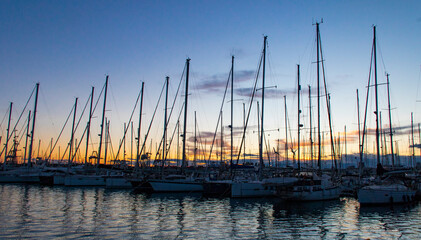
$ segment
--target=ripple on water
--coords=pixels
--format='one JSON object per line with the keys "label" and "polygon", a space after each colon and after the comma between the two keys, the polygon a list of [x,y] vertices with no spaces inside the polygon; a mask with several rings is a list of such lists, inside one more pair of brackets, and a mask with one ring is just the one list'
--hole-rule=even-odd
{"label": "ripple on water", "polygon": [[75,239],[83,238],[92,239],[257,239],[349,239],[358,239],[362,238],[381,239],[390,238],[421,239],[421,205],[372,208],[360,208],[356,199],[344,198],[339,201],[308,203],[287,203],[272,199],[224,199],[202,198],[200,194],[189,195],[177,194],[154,194],[150,195],[134,194],[129,191],[111,191],[101,188],[80,188],[48,187],[12,184],[0,184],[0,239],[28,238],[37,239],[54,239],[58,238]]}

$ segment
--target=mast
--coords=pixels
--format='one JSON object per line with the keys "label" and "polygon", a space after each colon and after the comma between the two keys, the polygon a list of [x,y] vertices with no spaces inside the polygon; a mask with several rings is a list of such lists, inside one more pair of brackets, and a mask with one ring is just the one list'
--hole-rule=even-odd
{"label": "mast", "polygon": [[347,155],[347,135],[346,124],[344,128],[345,134],[344,138],[345,146],[345,163],[347,163],[347,158],[348,160]]}
{"label": "mast", "polygon": [[358,133],[359,147],[360,163],[359,161],[360,170],[361,172],[362,168],[363,152],[362,151],[363,145],[362,147],[361,138],[360,121],[359,97],[359,91],[357,88],[356,92],[357,96],[357,108],[358,126]]}
{"label": "mast", "polygon": [[131,137],[130,152],[130,166],[132,166],[133,162],[133,121],[130,122],[131,128]]}
{"label": "mast", "polygon": [[288,165],[288,129],[287,112],[286,95],[284,95],[284,99],[285,113],[285,140],[286,138],[285,143],[285,152],[286,168]]}
{"label": "mast", "polygon": [[[243,152],[243,163],[245,163],[246,150],[245,145],[246,145],[245,142],[245,134],[243,134],[243,144],[244,142],[243,147],[244,151]],[[245,124],[246,120],[245,109],[245,103],[243,103],[243,129],[247,128],[246,127]]]}
{"label": "mast", "polygon": [[[420,127],[420,123],[418,123],[418,129],[419,137],[419,141],[421,141],[421,134]],[[420,149],[420,154],[421,152],[421,147]]]}
{"label": "mast", "polygon": [[13,104],[13,102],[10,102],[9,113],[8,123],[7,132],[5,147],[5,154],[3,166],[3,171],[5,171],[6,164],[7,160],[8,147],[9,135],[11,119]]}
{"label": "mast", "polygon": [[320,119],[320,65],[320,60],[319,51],[320,53],[319,47],[320,43],[319,34],[319,23],[316,23],[316,38],[317,58],[317,62],[316,60],[317,66],[317,105],[318,125],[318,170],[321,171],[321,139],[320,124],[321,126]]}
{"label": "mast", "polygon": [[92,87],[91,98],[90,107],[89,118],[87,126],[87,133],[86,144],[85,161],[85,166],[87,165],[88,159],[88,151],[89,143],[90,131],[92,115],[93,100],[94,94],[94,87]]}
{"label": "mast", "polygon": [[34,109],[32,125],[30,144],[29,148],[28,159],[28,167],[32,166],[31,165],[32,154],[33,146],[33,142],[35,126],[36,119],[37,107],[38,98],[39,86],[39,82],[38,84],[37,82],[36,87],[35,104]]}
{"label": "mast", "polygon": [[163,147],[162,164],[162,168],[164,168],[164,161],[166,158],[166,153],[167,145],[166,147],[167,139],[167,129],[168,119],[167,115],[168,97],[169,77],[167,75],[166,80],[166,95],[165,102],[164,119],[164,130],[163,143]]}
{"label": "mast", "polygon": [[196,111],[194,111],[195,122],[194,133],[194,160],[193,160],[195,167],[196,165],[197,149],[197,124]]}
{"label": "mast", "polygon": [[[125,163],[126,151],[126,138],[124,134],[123,141],[123,160]],[[126,130],[126,127],[127,123],[124,123],[124,127],[123,131],[125,134]],[[115,160],[114,163],[115,165]]]}
{"label": "mast", "polygon": [[298,154],[297,159],[298,169],[299,171],[301,167],[300,162],[300,129],[302,126],[300,122],[300,116],[301,112],[300,105],[300,92],[301,88],[300,81],[300,66],[298,63],[297,68],[297,82],[298,100],[298,105],[297,103],[298,109],[298,125],[297,123],[298,131]]}
{"label": "mast", "polygon": [[224,112],[220,111],[221,125],[221,132],[220,147],[220,161],[222,165],[223,159],[223,113]]}
{"label": "mast", "polygon": [[386,74],[387,78],[387,87],[388,99],[388,103],[389,121],[389,127],[390,135],[391,151],[392,167],[394,167],[395,161],[394,156],[393,139],[393,134],[392,123],[391,114],[390,97],[390,88],[389,75],[391,74]]}
{"label": "mast", "polygon": [[104,163],[106,166],[107,161],[108,145],[109,136],[109,132],[110,120],[106,119],[105,122],[105,139],[104,156]]}
{"label": "mast", "polygon": [[[109,77],[107,74],[106,78],[105,87],[104,100],[102,116],[101,124],[100,137],[98,153],[97,162],[97,168],[99,167],[101,156],[102,141],[104,130],[104,122],[105,118],[106,102],[107,97],[108,81]],[[105,164],[105,161],[104,162]]]}
{"label": "mast", "polygon": [[232,56],[232,60],[231,75],[231,124],[230,128],[231,132],[231,148],[230,165],[230,172],[232,172],[233,156],[233,103],[234,99],[233,101],[234,90],[233,92],[234,86],[234,56]]}
{"label": "mast", "polygon": [[[265,68],[266,54],[267,36],[264,36],[264,40],[263,57],[263,62],[262,81],[262,102],[261,119],[260,132],[259,153],[259,159],[260,165],[259,169],[263,168],[263,150],[264,122],[264,102],[265,82]],[[262,176],[262,171],[260,171],[260,179]]]}
{"label": "mast", "polygon": [[186,69],[187,67],[186,74],[186,78],[185,95],[185,99],[184,114],[183,133],[183,137],[182,142],[183,140],[182,159],[182,172],[184,172],[184,168],[186,167],[186,137],[187,119],[187,113],[188,107],[187,109],[188,103],[188,88],[189,74],[190,58],[189,58],[187,59],[186,60]]}
{"label": "mast", "polygon": [[312,128],[312,123],[311,104],[311,88],[309,84],[308,87],[309,93],[308,91],[309,97],[309,110],[310,130],[310,159],[311,165],[313,168],[313,145]]}
{"label": "mast", "polygon": [[142,82],[141,93],[141,100],[139,114],[139,122],[137,131],[137,135],[136,158],[135,171],[138,172],[139,165],[139,161],[141,153],[139,151],[140,146],[140,142],[141,136],[140,138],[141,128],[142,111],[143,103],[143,96],[144,86],[144,82]]}
{"label": "mast", "polygon": [[377,164],[377,168],[379,171],[381,167],[380,158],[380,153],[379,134],[379,118],[378,99],[378,91],[377,72],[377,63],[376,44],[376,26],[373,26],[373,38],[374,58],[374,71],[375,77],[374,75],[375,81],[375,102],[376,108],[375,112],[376,118],[376,148]]}
{"label": "mast", "polygon": [[412,146],[412,167],[415,168],[415,152],[414,137],[413,119],[413,112],[411,112],[411,130]]}
{"label": "mast", "polygon": [[73,145],[74,139],[75,126],[76,116],[77,106],[78,98],[75,99],[74,110],[73,119],[72,128],[71,137],[69,145],[70,145],[69,150],[68,168],[68,173],[70,170],[70,168],[72,160]]}
{"label": "mast", "polygon": [[29,134],[30,124],[31,115],[31,111],[29,111],[28,118],[26,133],[25,140],[25,145],[24,160],[24,164],[26,163],[27,157],[27,149],[28,151],[27,147]]}
{"label": "mast", "polygon": [[179,167],[179,159],[180,161],[179,154],[179,146],[180,130],[180,122],[181,121],[177,120],[177,146],[176,153],[177,157],[176,155],[177,159],[177,167]]}

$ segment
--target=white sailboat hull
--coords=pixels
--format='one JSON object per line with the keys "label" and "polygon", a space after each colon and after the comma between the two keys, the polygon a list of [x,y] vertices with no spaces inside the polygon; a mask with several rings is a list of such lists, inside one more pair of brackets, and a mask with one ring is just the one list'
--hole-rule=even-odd
{"label": "white sailboat hull", "polygon": [[69,176],[66,176],[64,179],[64,185],[67,186],[105,186],[106,182],[104,181],[106,181],[104,177],[100,176],[92,175],[94,176],[88,175],[73,175]]}
{"label": "white sailboat hull", "polygon": [[340,187],[336,186],[331,187],[323,189],[319,189],[311,191],[296,191],[292,192],[288,199],[288,200],[303,201],[318,201],[331,200],[338,199],[341,192],[341,191]]}
{"label": "white sailboat hull", "polygon": [[402,185],[388,186],[384,186],[378,185],[376,186],[370,186],[361,188],[358,192],[358,201],[362,204],[368,205],[371,204],[381,204],[402,203],[409,202],[414,200],[416,191],[408,189]]}
{"label": "white sailboat hull", "polygon": [[248,197],[263,197],[274,196],[276,192],[276,190],[274,186],[266,186],[261,182],[233,182],[231,186],[231,197],[235,198]]}

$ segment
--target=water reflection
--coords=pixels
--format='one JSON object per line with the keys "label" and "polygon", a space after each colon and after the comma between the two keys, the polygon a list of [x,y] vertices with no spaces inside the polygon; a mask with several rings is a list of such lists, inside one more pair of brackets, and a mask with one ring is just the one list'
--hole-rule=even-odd
{"label": "water reflection", "polygon": [[307,239],[321,239],[400,238],[419,239],[421,235],[421,208],[420,204],[377,208],[360,208],[356,199],[346,198],[336,201],[305,203],[295,203],[285,202],[275,199],[222,199],[204,198],[199,194],[188,195],[180,194],[135,194],[129,191],[108,190],[101,188],[71,188],[5,184],[0,186],[0,238],[32,238],[43,239],[66,238],[87,238],[104,239],[108,238],[139,239],[262,239],[282,239],[286,238]]}

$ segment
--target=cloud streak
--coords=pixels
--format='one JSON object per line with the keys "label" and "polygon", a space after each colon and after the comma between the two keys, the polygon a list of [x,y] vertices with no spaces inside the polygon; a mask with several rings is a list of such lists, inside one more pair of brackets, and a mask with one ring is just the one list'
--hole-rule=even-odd
{"label": "cloud streak", "polygon": [[[216,74],[211,76],[205,77],[201,80],[201,83],[197,86],[197,90],[201,91],[212,92],[223,92],[227,83],[228,78],[228,74]],[[235,71],[234,74],[234,83],[238,83],[248,81],[253,78],[254,74],[254,71],[248,70],[245,70],[241,71]]]}

